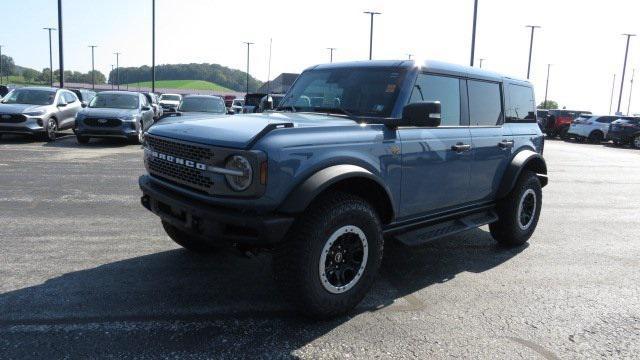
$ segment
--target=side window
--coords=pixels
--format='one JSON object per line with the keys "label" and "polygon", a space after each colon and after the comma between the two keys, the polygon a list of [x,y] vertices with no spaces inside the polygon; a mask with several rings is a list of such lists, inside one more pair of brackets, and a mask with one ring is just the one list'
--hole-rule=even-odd
{"label": "side window", "polygon": [[469,80],[468,83],[469,108],[470,126],[493,126],[500,125],[502,121],[502,107],[500,87],[498,83],[494,83],[481,81]]}
{"label": "side window", "polygon": [[460,80],[456,78],[435,75],[419,74],[415,83],[409,103],[425,101],[440,101],[441,105],[441,126],[458,126],[461,124],[460,113]]}
{"label": "side window", "polygon": [[601,117],[596,120],[599,123],[609,123],[613,122],[616,118],[614,117]]}
{"label": "side window", "polygon": [[61,93],[67,103],[70,104],[78,100],[74,93],[64,91],[66,92]]}
{"label": "side window", "polygon": [[140,102],[141,106],[149,106],[149,104],[146,97],[144,95],[140,95]]}
{"label": "side window", "polygon": [[535,102],[532,88],[524,86],[510,84],[507,88],[508,99],[508,103],[505,109],[506,117],[506,122],[520,122],[535,121]]}

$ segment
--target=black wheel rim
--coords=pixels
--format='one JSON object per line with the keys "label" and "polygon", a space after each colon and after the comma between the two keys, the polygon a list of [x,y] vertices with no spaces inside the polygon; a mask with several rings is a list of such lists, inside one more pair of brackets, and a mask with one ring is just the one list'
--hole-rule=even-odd
{"label": "black wheel rim", "polygon": [[335,294],[347,291],[357,284],[364,272],[368,257],[368,246],[366,237],[360,228],[355,226],[349,225],[340,228],[331,235],[323,248],[319,266],[320,273],[320,277],[323,287],[328,291]]}
{"label": "black wheel rim", "polygon": [[533,189],[527,189],[522,196],[518,208],[518,223],[519,227],[523,230],[527,230],[531,225],[535,216],[536,209],[537,203],[536,199],[536,195]]}

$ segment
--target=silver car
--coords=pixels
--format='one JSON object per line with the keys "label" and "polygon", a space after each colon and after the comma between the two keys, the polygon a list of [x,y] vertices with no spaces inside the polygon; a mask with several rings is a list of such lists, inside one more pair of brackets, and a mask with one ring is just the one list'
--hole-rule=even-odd
{"label": "silver car", "polygon": [[82,104],[73,92],[63,89],[44,87],[27,87],[12,90],[0,101],[0,136],[5,133],[35,135],[47,141],[55,141],[57,131],[73,128],[76,114],[82,109]]}

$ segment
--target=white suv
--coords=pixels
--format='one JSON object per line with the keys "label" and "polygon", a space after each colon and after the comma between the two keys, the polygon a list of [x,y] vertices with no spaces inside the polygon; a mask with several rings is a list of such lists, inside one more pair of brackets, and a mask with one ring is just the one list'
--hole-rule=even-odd
{"label": "white suv", "polygon": [[619,117],[613,116],[595,116],[587,114],[583,114],[572,122],[568,131],[568,136],[572,137],[581,142],[587,140],[593,143],[597,143],[601,142],[607,138],[607,134],[610,124]]}

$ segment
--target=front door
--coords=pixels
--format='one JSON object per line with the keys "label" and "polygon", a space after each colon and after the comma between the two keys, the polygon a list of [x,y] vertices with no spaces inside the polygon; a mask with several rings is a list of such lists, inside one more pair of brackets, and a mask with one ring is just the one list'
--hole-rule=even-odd
{"label": "front door", "polygon": [[427,74],[418,74],[409,102],[430,101],[441,101],[441,126],[434,128],[402,127],[397,130],[402,146],[402,183],[400,216],[407,218],[420,216],[463,204],[468,200],[469,175],[472,157],[470,132],[468,126],[464,124],[465,110],[461,105],[461,80],[455,77]]}

